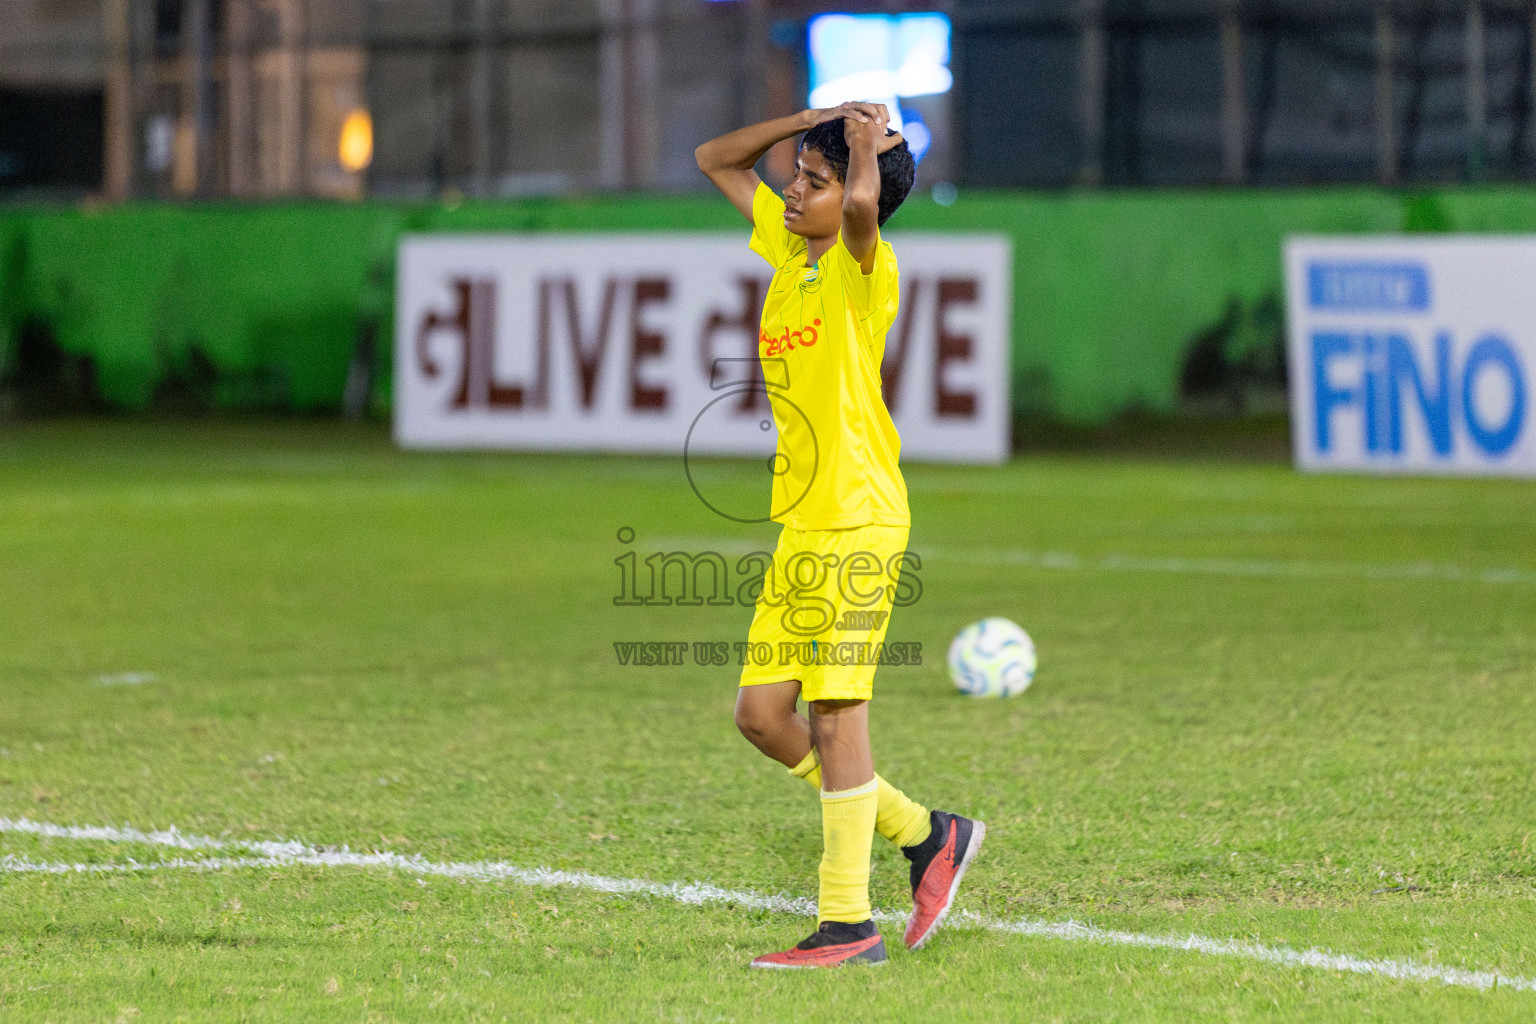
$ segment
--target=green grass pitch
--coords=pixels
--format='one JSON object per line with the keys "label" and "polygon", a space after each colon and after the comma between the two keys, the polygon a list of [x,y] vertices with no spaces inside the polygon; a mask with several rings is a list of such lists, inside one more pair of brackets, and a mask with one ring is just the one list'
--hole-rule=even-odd
{"label": "green grass pitch", "polygon": [[[279,839],[445,861],[485,861],[801,897],[813,895],[820,829],[813,794],[743,742],[731,724],[736,668],[619,666],[615,641],[744,639],[750,608],[615,607],[621,554],[714,546],[727,554],[772,545],[775,529],[719,519],[692,495],[677,458],[404,454],[379,430],[316,423],[101,423],[6,426],[0,437],[0,817],[66,825],[129,825],[248,842]],[[924,664],[881,670],[872,717],[878,766],[917,800],[984,818],[992,831],[958,906],[994,921],[1079,922],[1140,935],[1185,936],[1536,978],[1536,487],[1527,482],[1301,477],[1282,465],[1062,457],[1021,459],[998,469],[908,466],[923,595],[894,616],[890,639],[922,643]],[[917,955],[900,949],[900,922],[886,923],[889,965],[832,972],[749,972],[748,958],[802,938],[809,920],[769,909],[309,863],[49,875],[20,865],[153,863],[213,854],[118,840],[51,838],[9,830],[0,843],[0,1020],[175,1021],[1433,1020],[1531,1020],[1536,993],[1268,963],[1250,958],[949,927]],[[1008,703],[961,698],[944,677],[943,650],[958,627],[992,613],[1017,619],[1037,638],[1042,665],[1033,689]],[[873,896],[878,907],[905,910],[904,860],[876,838]],[[716,483],[746,501],[762,482],[743,463],[716,464]]]}

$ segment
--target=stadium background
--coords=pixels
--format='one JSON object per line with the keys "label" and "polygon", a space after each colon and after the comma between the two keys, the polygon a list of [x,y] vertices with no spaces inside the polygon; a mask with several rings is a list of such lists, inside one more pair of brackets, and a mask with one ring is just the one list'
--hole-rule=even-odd
{"label": "stadium background", "polygon": [[[1536,232],[1536,9],[1522,1],[1083,0],[913,5],[719,0],[0,0],[0,1021],[802,1021],[807,1019],[1007,1021],[1529,1021],[1536,992],[1536,629],[1536,527],[1531,480],[1420,476],[1379,445],[1364,474],[1296,472],[1286,442],[1281,241],[1292,232],[1338,233],[1383,249],[1382,232]],[[989,837],[949,924],[919,955],[894,940],[911,902],[905,859],[881,840],[871,882],[892,958],[886,971],[747,972],[745,962],[804,934],[821,846],[814,793],[750,750],[731,719],[737,671],[696,655],[746,636],[748,604],[621,603],[620,564],[702,564],[773,547],[775,527],[713,512],[762,506],[763,461],[638,453],[419,450],[394,443],[391,360],[397,241],[405,232],[624,233],[715,231],[720,253],[745,227],[693,166],[694,145],[751,117],[803,108],[819,77],[810,26],[834,13],[948,16],[952,46],[901,109],[929,148],[894,230],[1005,233],[1013,245],[1014,457],[994,466],[903,460],[924,593],[892,622],[890,638],[925,647],[923,664],[882,667],[871,727],[881,772],[927,803],[985,819]],[[1502,293],[1474,310],[1443,304],[1413,325],[1412,379],[1383,374],[1409,426],[1428,431],[1432,375],[1460,469],[1530,469],[1470,443],[1472,356],[1439,370],[1425,325],[1528,341],[1527,288],[1483,272]],[[1004,702],[964,699],[945,676],[946,645],[965,624],[999,614],[1028,627],[1041,659],[1029,692]],[[640,667],[615,656],[633,642],[685,644],[688,664]],[[1337,383],[1366,379],[1365,345],[1334,364]],[[1369,388],[1338,419],[1365,429]],[[762,168],[781,183],[791,152],[781,146]]]}
{"label": "stadium background", "polygon": [[[1093,425],[1132,413],[1278,414],[1284,382],[1279,243],[1288,232],[1525,231],[1536,227],[1536,197],[1515,183],[1536,174],[1536,8],[1513,2],[1314,3],[1301,0],[1073,0],[842,5],[762,0],[620,0],[564,4],[492,0],[4,0],[0,109],[0,409],[15,413],[111,407],[385,412],[389,402],[390,301],[395,241],[403,231],[733,230],[736,223],[693,166],[693,146],[743,120],[803,107],[811,82],[805,26],[819,13],[941,11],[950,17],[952,89],[902,102],[931,138],[916,193],[893,229],[1004,230],[1014,241],[1013,399],[1017,416]],[[790,155],[781,147],[764,162],[769,180],[783,180]]]}

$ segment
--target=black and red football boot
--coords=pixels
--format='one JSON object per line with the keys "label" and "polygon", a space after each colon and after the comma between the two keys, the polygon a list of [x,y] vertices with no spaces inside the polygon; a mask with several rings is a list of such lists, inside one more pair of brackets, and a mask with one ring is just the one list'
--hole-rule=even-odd
{"label": "black and red football boot", "polygon": [[861,923],[821,922],[817,931],[791,949],[758,957],[751,962],[751,967],[784,969],[833,967],[852,962],[879,964],[886,963],[887,955],[883,940],[874,922],[870,920]]}
{"label": "black and red football boot", "polygon": [[920,949],[941,925],[951,906],[966,871],[974,859],[986,834],[985,823],[934,809],[930,813],[931,835],[922,842],[901,850],[911,862],[910,878],[913,894],[914,908],[904,935],[905,946],[913,950]]}

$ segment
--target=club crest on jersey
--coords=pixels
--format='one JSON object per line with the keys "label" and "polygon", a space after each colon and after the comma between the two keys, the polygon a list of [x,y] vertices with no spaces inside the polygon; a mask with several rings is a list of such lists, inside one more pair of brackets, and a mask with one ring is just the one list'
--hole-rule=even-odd
{"label": "club crest on jersey", "polygon": [[764,330],[760,330],[761,356],[766,357],[777,356],[804,347],[814,346],[819,339],[819,331],[822,321],[818,318],[811,324],[792,331],[786,327],[778,337],[771,336]]}

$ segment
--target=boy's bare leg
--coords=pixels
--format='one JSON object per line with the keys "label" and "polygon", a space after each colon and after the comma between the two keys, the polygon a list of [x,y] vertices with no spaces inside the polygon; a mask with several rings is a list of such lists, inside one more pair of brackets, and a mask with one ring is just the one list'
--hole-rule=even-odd
{"label": "boy's bare leg", "polygon": [[869,736],[869,710],[867,701],[851,700],[829,700],[811,702],[810,734],[821,761],[824,792],[838,792],[857,788],[874,781],[874,768]]}
{"label": "boy's bare leg", "polygon": [[[821,789],[835,791],[861,786],[875,777],[868,728],[868,703],[864,701],[817,701],[810,705],[810,720],[796,711],[801,685],[797,679],[783,682],[740,687],[735,710],[735,722],[745,738],[764,754],[793,770],[803,765],[814,745],[818,752],[816,779]],[[828,773],[823,745],[835,748],[832,757],[849,770]],[[857,780],[844,785],[851,776],[857,776]]]}
{"label": "boy's bare leg", "polygon": [[[824,779],[820,757],[813,752],[812,723],[796,711],[801,684],[794,680],[777,683],[740,687],[734,717],[739,730],[754,746],[818,790],[835,788]],[[876,774],[879,799],[876,830],[899,847],[907,847],[928,837],[929,812]],[[853,708],[865,702],[841,702],[856,712],[861,724],[858,734],[862,739],[863,762],[873,774],[872,761],[868,753],[868,708]],[[854,722],[850,720],[827,725],[828,742],[848,742]],[[819,702],[829,718],[837,716],[839,702]]]}
{"label": "boy's bare leg", "polygon": [[812,750],[811,728],[807,719],[795,711],[801,686],[797,679],[782,682],[739,687],[735,713],[735,722],[745,738],[767,756],[793,770],[801,764]]}
{"label": "boy's bare leg", "polygon": [[833,791],[855,788],[873,780],[874,770],[869,738],[867,701],[813,701],[810,721],[796,712],[800,688],[798,679],[739,688],[734,720],[742,734],[764,754],[792,769],[802,763],[814,745],[818,752],[822,773],[822,789]]}

